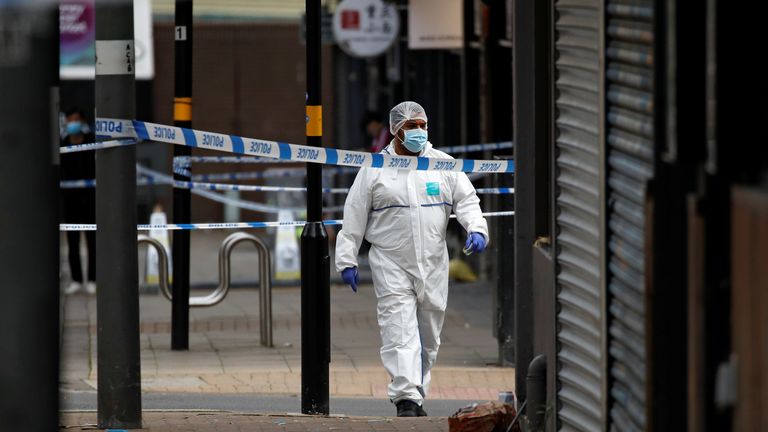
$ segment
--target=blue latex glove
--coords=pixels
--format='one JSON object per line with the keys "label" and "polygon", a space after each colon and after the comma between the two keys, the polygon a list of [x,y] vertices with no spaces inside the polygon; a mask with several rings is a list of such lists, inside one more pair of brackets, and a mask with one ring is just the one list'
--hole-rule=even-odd
{"label": "blue latex glove", "polygon": [[465,255],[469,255],[475,252],[480,253],[484,251],[487,243],[485,238],[482,234],[473,232],[468,235],[463,251]]}
{"label": "blue latex glove", "polygon": [[358,272],[356,267],[350,267],[343,270],[341,274],[343,281],[351,287],[354,292],[357,292],[359,280]]}

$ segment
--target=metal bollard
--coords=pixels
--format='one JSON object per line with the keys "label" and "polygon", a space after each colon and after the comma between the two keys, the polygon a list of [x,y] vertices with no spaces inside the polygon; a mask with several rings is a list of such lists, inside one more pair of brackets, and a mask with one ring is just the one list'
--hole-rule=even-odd
{"label": "metal bollard", "polygon": [[[189,307],[204,307],[213,306],[221,302],[227,295],[231,285],[231,253],[236,245],[245,241],[253,243],[259,253],[259,277],[260,313],[260,337],[262,346],[273,347],[271,280],[271,254],[269,248],[258,237],[242,232],[236,232],[227,237],[223,242],[219,250],[219,283],[216,289],[206,296],[189,297]],[[155,248],[158,254],[159,262],[159,271],[158,271],[160,291],[168,300],[172,301],[172,294],[169,286],[167,274],[168,262],[167,254],[162,244],[158,241],[145,235],[138,235],[138,244],[144,243]]]}

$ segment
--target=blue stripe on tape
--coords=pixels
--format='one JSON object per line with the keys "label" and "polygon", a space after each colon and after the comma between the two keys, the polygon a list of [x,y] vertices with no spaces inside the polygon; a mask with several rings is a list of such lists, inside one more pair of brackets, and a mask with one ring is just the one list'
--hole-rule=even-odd
{"label": "blue stripe on tape", "polygon": [[[307,223],[304,221],[273,221],[269,222],[250,222],[216,223],[184,224],[141,224],[137,225],[137,230],[151,230],[155,229],[166,230],[196,230],[219,229],[258,228],[264,228],[290,226],[302,226]],[[97,230],[97,224],[60,224],[58,228],[62,231],[93,231]],[[482,217],[501,216],[512,216],[516,213],[513,211],[503,211],[499,212],[494,212],[482,213]],[[336,219],[337,220],[327,220],[321,221],[326,225],[342,225],[344,221]],[[450,218],[455,218],[457,215],[450,215]]]}
{"label": "blue stripe on tape", "polygon": [[466,172],[471,172],[474,168],[474,161],[472,160],[464,160],[463,163],[463,171]]}
{"label": "blue stripe on tape", "polygon": [[515,171],[515,161],[513,160],[508,160],[507,163],[506,172],[510,173],[514,173]]}
{"label": "blue stripe on tape", "polygon": [[338,154],[336,149],[332,148],[327,148],[325,149],[326,153],[326,163],[329,164],[336,165],[338,162]]}
{"label": "blue stripe on tape", "polygon": [[182,130],[186,145],[192,147],[197,147],[197,141],[196,137],[194,133],[191,129],[183,128],[182,129]]}
{"label": "blue stripe on tape", "polygon": [[242,138],[234,135],[230,135],[230,136],[232,143],[233,152],[238,153],[244,153],[244,144]]}
{"label": "blue stripe on tape", "polygon": [[281,142],[278,142],[279,150],[279,157],[280,159],[289,160],[291,159],[291,149],[289,144]]}
{"label": "blue stripe on tape", "polygon": [[372,162],[371,166],[375,168],[382,168],[384,164],[384,160],[383,155],[379,154],[372,154]]}
{"label": "blue stripe on tape", "polygon": [[136,131],[137,137],[143,140],[150,140],[149,135],[144,122],[138,121],[134,121],[133,123],[135,131]]}
{"label": "blue stripe on tape", "polygon": [[429,159],[427,158],[421,157],[417,157],[418,164],[417,165],[417,170],[428,170],[429,166]]}

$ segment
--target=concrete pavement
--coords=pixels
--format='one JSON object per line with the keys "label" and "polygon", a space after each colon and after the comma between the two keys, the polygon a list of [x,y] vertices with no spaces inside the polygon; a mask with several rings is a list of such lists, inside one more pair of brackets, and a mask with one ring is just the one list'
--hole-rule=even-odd
{"label": "concrete pavement", "polygon": [[[190,352],[170,351],[170,303],[158,295],[143,295],[140,300],[141,330],[142,390],[148,392],[298,394],[300,390],[300,294],[297,288],[276,288],[273,293],[274,349],[259,346],[258,291],[245,289],[234,290],[219,306],[191,310]],[[453,286],[437,365],[429,398],[460,399],[495,399],[499,391],[512,389],[514,380],[513,369],[495,367],[496,342],[491,335],[490,320],[471,308],[473,300],[484,297],[482,284]],[[363,286],[357,295],[344,286],[334,286],[332,290],[332,335],[331,394],[335,396],[363,396],[385,398],[388,376],[381,365],[378,352],[380,340],[375,315],[375,297],[371,286]],[[65,324],[63,344],[62,390],[92,390],[96,388],[96,305],[94,297],[76,295],[65,297]]]}
{"label": "concrete pavement", "polygon": [[[290,413],[299,413],[301,409],[301,399],[299,395],[252,394],[178,393],[145,392],[142,397],[142,408],[146,411],[193,411],[206,410],[278,415]],[[395,410],[387,399],[368,397],[331,397],[329,402],[330,410],[334,415],[357,416],[393,416]],[[61,411],[95,411],[97,404],[95,391],[71,391],[61,393],[60,406]],[[430,399],[424,404],[430,416],[446,417],[456,412],[458,408],[473,404],[476,400]]]}
{"label": "concrete pavement", "polygon": [[[144,430],[163,431],[193,431],[197,432],[210,431],[222,432],[239,431],[297,431],[431,431],[448,431],[448,425],[445,418],[435,417],[410,418],[356,417],[335,416],[327,417],[315,417],[296,415],[288,416],[212,411],[164,412],[145,412],[143,416]],[[96,412],[72,412],[63,414],[60,418],[61,430],[72,431],[96,430]]]}
{"label": "concrete pavement", "polygon": [[[140,296],[141,368],[145,428],[153,430],[297,430],[447,430],[446,416],[474,401],[497,399],[499,391],[513,390],[514,369],[496,367],[497,343],[492,335],[491,288],[487,283],[452,284],[438,362],[433,374],[433,382],[425,406],[431,417],[426,419],[393,419],[394,408],[387,399],[386,388],[389,379],[380,362],[379,353],[380,338],[376,317],[376,301],[372,286],[364,284],[356,295],[344,285],[331,285],[332,360],[330,370],[331,419],[292,415],[300,410],[300,315],[300,290],[296,287],[274,287],[273,292],[274,348],[261,347],[259,341],[259,294],[254,288],[234,289],[222,303],[214,307],[192,309],[190,315],[190,351],[182,352],[170,351],[170,303],[162,296],[145,293]],[[61,381],[62,430],[93,430],[95,421],[97,374],[96,299],[83,294],[63,297],[63,321]],[[193,234],[193,256],[192,281],[195,286],[210,286],[217,280],[216,253],[218,245],[226,233]],[[236,284],[248,286],[257,276],[253,271],[255,252],[244,246],[233,258],[232,274]],[[67,280],[66,249],[62,248],[63,279]],[[362,259],[360,268],[364,275],[369,271]]]}

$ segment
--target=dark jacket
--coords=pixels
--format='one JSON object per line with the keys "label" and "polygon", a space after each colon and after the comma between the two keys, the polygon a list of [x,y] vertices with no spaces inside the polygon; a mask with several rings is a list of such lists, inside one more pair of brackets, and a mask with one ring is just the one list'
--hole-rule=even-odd
{"label": "dark jacket", "polygon": [[[95,188],[80,188],[78,189],[60,189],[61,205],[61,215],[64,223],[95,223]],[[93,150],[65,154],[61,154],[60,179],[67,180],[95,179],[95,154]],[[91,143],[95,142],[95,136],[91,133],[85,135],[84,143]],[[61,146],[71,145],[66,137],[61,142]]]}

